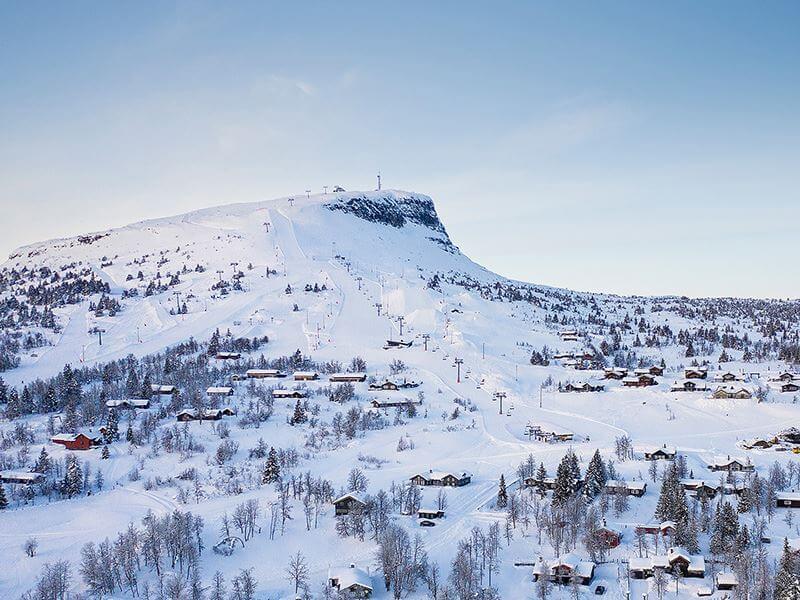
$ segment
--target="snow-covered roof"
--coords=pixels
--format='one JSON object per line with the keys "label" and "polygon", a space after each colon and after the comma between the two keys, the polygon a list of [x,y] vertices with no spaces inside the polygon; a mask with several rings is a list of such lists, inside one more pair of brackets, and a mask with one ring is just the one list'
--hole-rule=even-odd
{"label": "snow-covered roof", "polygon": [[676,446],[666,445],[658,446],[652,445],[654,446],[646,446],[642,448],[643,452],[650,454],[658,452],[661,452],[669,454],[677,454]]}
{"label": "snow-covered roof", "polygon": [[645,489],[646,485],[646,482],[642,481],[611,480],[606,481],[606,488],[624,488],[632,490],[635,489]]}
{"label": "snow-covered roof", "polygon": [[728,585],[733,586],[738,585],[738,578],[736,574],[731,572],[721,571],[716,574],[716,581],[717,585]]}
{"label": "snow-covered roof", "polygon": [[461,472],[460,474],[456,472],[436,471],[432,470],[426,473],[422,472],[413,476],[420,476],[428,480],[439,480],[443,479],[448,476],[451,476],[457,479],[461,479],[467,477],[471,477],[471,474],[467,472]]}
{"label": "snow-covered roof", "polygon": [[318,376],[318,373],[314,371],[295,371],[292,376],[299,377],[311,377]]}
{"label": "snow-covered roof", "polygon": [[347,499],[349,498],[363,504],[365,503],[355,494],[353,493],[347,493],[334,500],[333,501],[334,504]]}
{"label": "snow-covered roof", "polygon": [[778,501],[785,500],[800,501],[800,492],[776,492],[776,497]]}
{"label": "snow-covered roof", "polygon": [[146,399],[118,399],[116,400],[110,400],[106,401],[106,407],[109,408],[129,407],[140,408],[145,408],[150,405],[150,401]]}
{"label": "snow-covered roof", "polygon": [[12,480],[33,482],[37,481],[44,476],[40,473],[36,472],[16,471],[0,471],[0,481],[7,480]]}
{"label": "snow-covered roof", "polygon": [[207,394],[228,394],[233,391],[233,388],[226,386],[212,386],[207,389]]}
{"label": "snow-covered roof", "polygon": [[276,389],[272,391],[272,395],[276,397],[281,397],[295,395],[299,394],[304,397],[308,394],[305,390],[297,389]]}
{"label": "snow-covered roof", "polygon": [[356,585],[372,590],[371,579],[368,568],[362,568],[352,565],[345,567],[330,567],[328,573],[328,581],[335,581],[340,591],[344,591]]}

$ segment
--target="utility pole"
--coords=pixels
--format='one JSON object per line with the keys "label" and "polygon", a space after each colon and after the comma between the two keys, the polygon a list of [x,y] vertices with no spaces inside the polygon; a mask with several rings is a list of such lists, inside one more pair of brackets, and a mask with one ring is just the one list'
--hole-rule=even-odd
{"label": "utility pole", "polygon": [[327,195],[328,186],[326,185],[323,186],[324,192],[324,194]]}
{"label": "utility pole", "polygon": [[105,329],[97,328],[98,338],[100,347],[101,345],[102,347],[102,333],[106,332],[105,331]]}
{"label": "utility pole", "polygon": [[457,383],[461,382],[460,378],[460,374],[461,366],[462,365],[464,361],[460,358],[456,358],[455,360],[455,364],[457,367]]}
{"label": "utility pole", "polygon": [[177,311],[176,309],[176,314],[181,314],[180,302],[180,298],[181,292],[177,291],[176,291],[172,293],[176,298],[176,305]]}
{"label": "utility pole", "polygon": [[381,176],[380,171],[378,171],[377,178],[377,191],[380,191],[381,189]]}
{"label": "utility pole", "polygon": [[264,224],[266,229],[266,233],[269,233],[270,224],[271,223],[267,222],[262,223]]}
{"label": "utility pole", "polygon": [[136,327],[137,335],[137,342],[140,343],[141,343],[140,332],[140,327],[138,326]]}
{"label": "utility pole", "polygon": [[307,195],[307,199],[310,198],[311,189],[310,191],[310,189],[306,189],[305,191]]}
{"label": "utility pole", "polygon": [[218,270],[216,271],[219,277],[220,283],[222,283],[222,276],[224,272],[223,270]]}
{"label": "utility pole", "polygon": [[381,312],[382,304],[379,302],[378,302],[373,305],[377,308],[377,315],[380,316],[381,316]]}
{"label": "utility pole", "polygon": [[361,291],[361,283],[363,278],[361,276],[357,276],[356,279],[358,283],[358,290]]}
{"label": "utility pole", "polygon": [[232,270],[234,276],[236,273],[236,267],[237,267],[239,263],[237,262],[231,262]]}
{"label": "utility pole", "polygon": [[503,415],[503,401],[507,396],[506,392],[495,392],[495,396],[499,401],[499,414]]}
{"label": "utility pole", "polygon": [[426,333],[422,335],[422,336],[424,344],[424,350],[427,351],[427,345],[430,338],[430,335]]}
{"label": "utility pole", "polygon": [[482,359],[485,360],[485,342],[482,342]]}
{"label": "utility pole", "polygon": [[399,316],[398,318],[399,326],[399,334],[402,339],[403,331],[403,326],[404,318],[403,316]]}
{"label": "utility pole", "polygon": [[539,403],[539,407],[541,410],[542,406],[543,389],[543,385],[540,385]]}

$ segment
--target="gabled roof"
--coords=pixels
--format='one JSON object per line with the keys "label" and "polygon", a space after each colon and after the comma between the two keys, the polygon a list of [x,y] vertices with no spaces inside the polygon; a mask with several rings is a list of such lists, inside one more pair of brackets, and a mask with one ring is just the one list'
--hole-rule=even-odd
{"label": "gabled roof", "polygon": [[371,579],[368,568],[361,568],[354,565],[346,567],[330,567],[328,573],[328,580],[336,580],[340,591],[344,591],[356,585],[372,590]]}
{"label": "gabled roof", "polygon": [[358,496],[353,493],[347,493],[333,500],[333,503],[336,504],[347,499],[351,499],[364,505],[363,499],[362,501]]}

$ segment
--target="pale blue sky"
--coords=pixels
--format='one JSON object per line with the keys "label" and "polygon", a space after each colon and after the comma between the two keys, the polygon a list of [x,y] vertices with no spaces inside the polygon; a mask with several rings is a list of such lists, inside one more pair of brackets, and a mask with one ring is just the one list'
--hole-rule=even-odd
{"label": "pale blue sky", "polygon": [[399,3],[212,3],[0,2],[0,197],[5,225],[0,248],[3,255],[21,244],[229,202],[264,199],[339,184],[349,189],[369,189],[379,168],[387,186],[431,194],[453,239],[471,258],[504,275],[540,283],[620,293],[798,297],[800,145],[800,3],[705,2]]}

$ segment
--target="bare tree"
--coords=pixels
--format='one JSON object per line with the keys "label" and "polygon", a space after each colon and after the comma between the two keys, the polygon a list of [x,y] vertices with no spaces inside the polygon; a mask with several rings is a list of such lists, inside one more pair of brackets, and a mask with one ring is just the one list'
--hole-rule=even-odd
{"label": "bare tree", "polygon": [[300,588],[308,584],[308,567],[305,558],[302,553],[299,551],[290,558],[286,571],[287,577],[290,582],[294,584],[294,592],[297,593]]}

